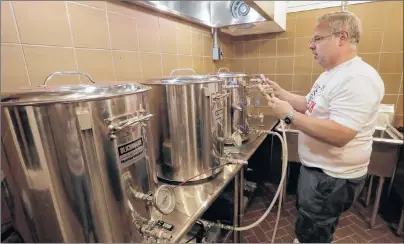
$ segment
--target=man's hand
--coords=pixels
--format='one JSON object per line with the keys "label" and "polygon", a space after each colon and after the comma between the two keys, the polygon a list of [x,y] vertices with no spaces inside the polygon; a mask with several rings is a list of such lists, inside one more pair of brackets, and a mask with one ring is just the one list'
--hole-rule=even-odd
{"label": "man's hand", "polygon": [[292,111],[293,111],[293,107],[286,101],[281,100],[276,97],[270,97],[272,98],[268,101],[268,105],[271,107],[274,114],[276,116],[280,119],[285,119],[288,114]]}
{"label": "man's hand", "polygon": [[281,97],[283,96],[285,92],[283,91],[286,91],[282,88],[275,82],[267,78],[266,77],[265,83],[267,83],[263,85],[264,89],[269,93],[273,94],[277,97],[283,100],[285,100]]}

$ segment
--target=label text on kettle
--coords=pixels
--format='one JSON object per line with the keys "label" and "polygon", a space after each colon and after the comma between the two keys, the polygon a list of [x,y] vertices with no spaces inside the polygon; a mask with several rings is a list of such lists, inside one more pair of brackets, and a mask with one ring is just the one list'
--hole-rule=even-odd
{"label": "label text on kettle", "polygon": [[218,108],[215,112],[216,121],[221,121],[223,118],[223,110],[221,107],[219,110]]}
{"label": "label text on kettle", "polygon": [[128,166],[138,161],[145,156],[143,154],[144,149],[143,138],[141,137],[137,139],[128,143],[122,145],[118,145],[118,150],[119,160],[122,166]]}

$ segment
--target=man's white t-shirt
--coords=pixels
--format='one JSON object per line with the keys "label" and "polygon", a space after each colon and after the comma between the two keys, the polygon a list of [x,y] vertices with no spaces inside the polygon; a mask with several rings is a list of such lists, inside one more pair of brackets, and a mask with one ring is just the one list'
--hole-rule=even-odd
{"label": "man's white t-shirt", "polygon": [[372,150],[373,138],[377,116],[378,107],[384,95],[384,84],[382,79],[375,69],[366,63],[359,57],[354,57],[348,61],[322,73],[313,86],[310,92],[306,97],[307,107],[306,115],[321,119],[329,119],[358,132],[354,139],[341,148],[336,147],[332,145],[314,138],[302,132],[299,133],[298,140],[298,150],[301,163],[309,167],[315,167],[320,168],[327,174],[333,177],[348,179],[360,177],[366,174]]}

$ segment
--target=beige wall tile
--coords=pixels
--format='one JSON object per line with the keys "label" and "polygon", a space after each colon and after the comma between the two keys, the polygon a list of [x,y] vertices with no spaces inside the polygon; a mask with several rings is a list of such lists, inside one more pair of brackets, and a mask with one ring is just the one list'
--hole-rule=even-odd
{"label": "beige wall tile", "polygon": [[322,73],[312,73],[312,75],[311,80],[312,80],[311,84],[313,85],[321,74]]}
{"label": "beige wall tile", "polygon": [[321,73],[325,71],[325,70],[322,66],[318,64],[316,60],[313,57],[312,59],[312,63],[313,73]]}
{"label": "beige wall tile", "polygon": [[274,81],[279,84],[282,88],[288,90],[288,91],[292,91],[293,87],[293,75],[276,75]]}
{"label": "beige wall tile", "polygon": [[294,38],[287,38],[285,39],[278,39],[277,42],[277,56],[293,56],[294,54],[294,42],[295,42]]}
{"label": "beige wall tile", "polygon": [[399,28],[401,29],[392,30],[388,30],[383,32],[384,34],[382,46],[382,52],[402,52],[403,50],[403,28]]}
{"label": "beige wall tile", "polygon": [[396,105],[396,114],[403,114],[403,94],[400,94],[398,97],[398,99]]}
{"label": "beige wall tile", "polygon": [[30,87],[30,85],[25,66],[23,54],[20,46],[18,45],[5,44],[1,44],[1,92],[3,92],[20,88],[26,88]]}
{"label": "beige wall tile", "polygon": [[116,81],[118,82],[127,81],[140,82],[142,77],[141,74],[141,68],[140,57],[138,52],[116,51],[112,51],[113,55],[114,64],[116,77]]}
{"label": "beige wall tile", "polygon": [[386,104],[393,104],[395,105],[397,101],[398,96],[397,94],[395,95],[384,95],[384,96],[381,103]]}
{"label": "beige wall tile", "polygon": [[401,127],[404,125],[403,120],[403,115],[399,115],[397,114],[396,113],[395,118],[394,124],[396,128]]}
{"label": "beige wall tile", "polygon": [[363,33],[358,45],[358,52],[361,53],[371,53],[380,52],[382,40],[382,32],[380,31],[371,31],[369,32],[365,32]]}
{"label": "beige wall tile", "polygon": [[276,72],[276,58],[274,57],[272,58],[260,58],[259,61],[259,71],[260,73],[269,74],[275,74]]}
{"label": "beige wall tile", "polygon": [[296,29],[296,37],[309,36],[311,36],[316,23],[316,18],[314,17],[310,17],[306,18],[298,18],[297,21],[297,25],[298,25]]}
{"label": "beige wall tile", "polygon": [[203,74],[204,72],[204,66],[203,57],[197,57],[193,56],[193,70],[198,74]]}
{"label": "beige wall tile", "polygon": [[106,13],[105,11],[71,3],[67,3],[68,7],[74,43],[75,47],[90,48],[94,48],[109,49],[110,45],[108,31],[108,26]]}
{"label": "beige wall tile", "polygon": [[176,32],[176,37],[178,54],[185,55],[191,55],[192,53],[192,33],[188,30],[183,28],[181,29],[177,29]]}
{"label": "beige wall tile", "polygon": [[312,72],[312,57],[309,55],[305,55],[307,56],[296,56],[294,60],[294,73],[297,74],[303,74],[301,73],[307,74]]}
{"label": "beige wall tile", "polygon": [[176,30],[177,29],[171,28],[161,28],[159,29],[160,35],[160,43],[159,48],[160,46],[160,52],[165,53],[173,54],[177,54],[177,48],[176,35],[174,34]]}
{"label": "beige wall tile", "polygon": [[287,15],[286,22],[286,31],[282,32],[279,33],[277,37],[278,38],[294,38],[295,36],[295,31],[296,23],[297,23],[296,19],[292,18],[289,18]]}
{"label": "beige wall tile", "polygon": [[[204,35],[203,38],[203,56],[210,57],[212,57],[213,41],[212,37]],[[222,48],[223,50],[223,46],[219,46]]]}
{"label": "beige wall tile", "polygon": [[145,80],[152,78],[161,77],[162,75],[162,70],[161,55],[159,54],[146,53],[142,53],[140,54],[141,58],[142,74],[142,79]]}
{"label": "beige wall tile", "polygon": [[243,59],[233,59],[232,64],[232,70],[235,72],[244,72],[244,63]]}
{"label": "beige wall tile", "polygon": [[309,74],[302,74],[296,75],[296,73],[293,77],[293,91],[299,91],[304,93],[308,93],[311,89],[312,86],[311,81],[311,75]]}
{"label": "beige wall tile", "polygon": [[[380,30],[383,28],[383,24],[385,19],[388,8],[389,3],[377,2],[372,2],[374,3],[360,4],[356,5],[358,6],[353,5],[350,8],[360,19],[362,23],[363,32],[378,30]],[[375,16],[374,13],[379,13]]]}
{"label": "beige wall tile", "polygon": [[162,54],[162,62],[163,76],[169,76],[171,72],[175,69],[179,68],[178,63],[178,59],[177,55],[166,54]]}
{"label": "beige wall tile", "polygon": [[176,26],[178,29],[191,30],[191,23],[181,19],[179,19],[176,24]]}
{"label": "beige wall tile", "polygon": [[[378,67],[380,54],[376,53],[377,54],[362,54],[358,55],[362,58],[362,60],[370,65],[377,70],[378,70]],[[389,72],[384,72],[387,73]]]}
{"label": "beige wall tile", "polygon": [[99,83],[114,83],[115,81],[113,65],[112,59],[112,55],[111,51],[107,50],[100,50],[80,49],[76,49],[77,60],[80,71],[88,73]]}
{"label": "beige wall tile", "polygon": [[210,33],[210,28],[208,28],[204,26],[193,23],[191,23],[190,26],[191,26],[191,30],[194,32],[200,33],[205,35]]}
{"label": "beige wall tile", "polygon": [[203,56],[203,48],[204,42],[203,44],[202,34],[197,33],[193,32],[192,33],[192,55],[195,56]]}
{"label": "beige wall tile", "polygon": [[219,37],[220,48],[222,49],[223,55],[226,58],[233,58],[233,42],[227,38],[221,37],[220,39]]}
{"label": "beige wall tile", "polygon": [[379,71],[381,73],[399,73],[403,72],[403,53],[382,53],[380,58]]}
{"label": "beige wall tile", "polygon": [[311,39],[311,36],[307,36],[309,37],[299,37],[295,39],[295,55],[305,55],[312,54],[311,50],[309,47]]}
{"label": "beige wall tile", "polygon": [[204,66],[204,73],[206,74],[210,74],[215,72],[215,69],[214,62],[211,57],[205,57],[203,58]]}
{"label": "beige wall tile", "polygon": [[243,52],[244,47],[242,46],[244,46],[242,42],[237,42],[233,44],[233,57],[236,58],[243,58],[244,56],[244,50]]}
{"label": "beige wall tile", "polygon": [[118,1],[112,0],[107,0],[106,3],[107,10],[113,12],[122,14],[130,16],[139,18],[140,16],[139,12],[138,7],[133,4],[125,2]]}
{"label": "beige wall tile", "polygon": [[[32,86],[35,87],[43,84],[44,80],[51,74],[57,71],[72,71],[77,70],[73,48],[49,47],[27,46],[23,46],[25,56],[29,74]],[[48,82],[49,86],[53,85],[70,84],[79,84],[80,81],[78,76],[68,75],[70,76],[59,76],[54,78]]]}
{"label": "beige wall tile", "polygon": [[[193,57],[191,56],[185,56],[179,55],[178,58],[178,67],[181,68],[189,68],[193,69]],[[185,74],[190,74],[192,73],[187,71]],[[178,74],[182,74],[181,72]]]}
{"label": "beige wall tile", "polygon": [[114,13],[108,12],[108,18],[110,34],[111,42],[112,49],[117,50],[138,50],[138,41],[137,34],[136,23],[135,19],[130,17]]}
{"label": "beige wall tile", "polygon": [[18,39],[16,26],[14,22],[14,17],[13,19],[12,13],[11,2],[7,1],[1,1],[1,31],[1,42],[4,43],[19,43]]}
{"label": "beige wall tile", "polygon": [[276,43],[276,39],[271,39],[273,40],[265,40],[261,41],[260,48],[260,57],[276,57],[276,50],[277,52]]}
{"label": "beige wall tile", "polygon": [[79,1],[80,4],[82,4],[93,7],[102,9],[106,9],[106,4],[105,0],[103,1]]}
{"label": "beige wall tile", "polygon": [[160,51],[159,44],[160,46],[160,37],[159,28],[150,29],[148,28],[144,28],[140,25],[139,24],[137,29],[138,33],[139,45],[139,50],[142,52],[155,52],[155,53]]}
{"label": "beige wall tile", "polygon": [[214,61],[214,72],[218,71],[221,68],[226,68],[230,70],[231,71],[233,71],[232,66],[232,61],[234,60],[226,59],[221,59],[223,60]]}
{"label": "beige wall tile", "polygon": [[384,23],[384,29],[391,30],[395,29],[396,30],[402,30],[403,22],[403,2],[401,1],[389,1],[389,4],[388,9],[386,15],[386,20]]}
{"label": "beige wall tile", "polygon": [[403,77],[403,72],[401,75],[401,84],[399,94],[403,94],[403,93],[404,87],[403,89],[404,84]]}
{"label": "beige wall tile", "polygon": [[244,59],[244,72],[246,72],[252,74],[258,74],[259,72],[259,58],[251,58],[247,59]]}
{"label": "beige wall tile", "polygon": [[260,43],[262,42],[258,41],[248,41],[243,43],[244,57],[248,57],[249,58],[254,57],[252,58],[258,57],[260,56],[259,51]]}
{"label": "beige wall tile", "polygon": [[51,45],[60,46],[72,46],[72,43],[67,14],[65,3],[62,1],[13,1],[14,10],[21,40],[22,43],[31,44]]}
{"label": "beige wall tile", "polygon": [[400,85],[401,81],[401,74],[390,74],[380,73],[382,80],[383,78],[385,90],[385,94],[399,94]]}
{"label": "beige wall tile", "polygon": [[162,28],[170,29],[174,30],[177,29],[177,22],[180,20],[173,17],[162,14],[158,17],[159,28],[161,29]]}
{"label": "beige wall tile", "polygon": [[276,74],[292,74],[293,72],[293,57],[278,57],[277,59],[276,70]]}

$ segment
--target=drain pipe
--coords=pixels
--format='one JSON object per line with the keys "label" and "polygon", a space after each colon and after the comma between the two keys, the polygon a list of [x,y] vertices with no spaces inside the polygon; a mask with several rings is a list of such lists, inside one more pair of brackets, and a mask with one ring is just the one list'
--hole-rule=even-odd
{"label": "drain pipe", "polygon": [[223,55],[220,48],[219,49],[217,38],[217,28],[212,28],[213,38],[213,50],[212,54],[213,60],[221,60]]}

